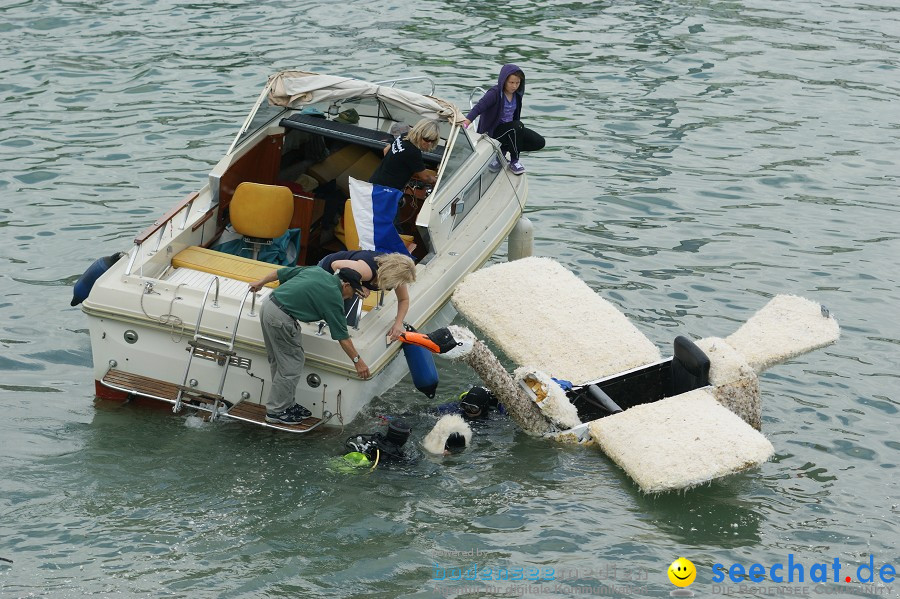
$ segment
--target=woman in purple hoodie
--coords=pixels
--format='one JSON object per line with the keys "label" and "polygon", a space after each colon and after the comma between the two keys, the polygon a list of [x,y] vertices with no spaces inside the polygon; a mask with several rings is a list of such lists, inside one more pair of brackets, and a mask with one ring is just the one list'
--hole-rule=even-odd
{"label": "woman in purple hoodie", "polygon": [[[545,139],[534,131],[525,127],[520,120],[525,84],[524,72],[514,64],[506,64],[501,68],[497,85],[491,87],[469,112],[463,122],[463,127],[468,127],[475,118],[480,117],[477,132],[486,134],[498,140],[501,144],[501,151],[504,156],[509,153],[509,168],[512,173],[520,175],[526,171],[519,158],[520,152],[541,150],[545,145]],[[494,171],[499,170],[500,166],[499,158],[495,157],[489,166]]]}

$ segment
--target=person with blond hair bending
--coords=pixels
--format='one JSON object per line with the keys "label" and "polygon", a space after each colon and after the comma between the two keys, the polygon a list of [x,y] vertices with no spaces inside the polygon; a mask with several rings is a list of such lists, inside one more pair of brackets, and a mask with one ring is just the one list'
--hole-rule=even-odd
{"label": "person with blond hair bending", "polygon": [[[364,288],[363,297],[367,297],[370,292],[382,290],[389,291],[393,289],[397,296],[397,312],[395,320],[388,333],[391,340],[396,340],[405,330],[403,323],[409,308],[410,300],[408,286],[416,280],[415,263],[410,257],[399,253],[387,253],[370,250],[354,250],[333,253],[324,257],[317,265],[329,272],[334,272],[344,268],[350,268],[360,273],[362,284]],[[357,297],[348,299],[345,303],[345,313],[352,325],[355,317]]]}

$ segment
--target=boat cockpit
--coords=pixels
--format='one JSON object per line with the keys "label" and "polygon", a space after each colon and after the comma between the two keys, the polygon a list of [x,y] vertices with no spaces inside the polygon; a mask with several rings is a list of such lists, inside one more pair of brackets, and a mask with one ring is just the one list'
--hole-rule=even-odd
{"label": "boat cockpit", "polygon": [[[213,201],[217,206],[217,231],[224,231],[230,222],[229,205],[238,186],[244,181],[286,187],[292,192],[294,208],[288,229],[299,230],[299,247],[295,264],[312,265],[331,252],[357,248],[349,199],[348,178],[368,181],[380,163],[385,149],[395,138],[391,133],[399,125],[414,126],[422,117],[409,108],[393,105],[378,97],[341,99],[306,105],[299,109],[260,105],[250,116],[229,153],[209,175]],[[422,208],[431,194],[445,185],[476,153],[472,138],[447,119],[438,119],[441,138],[436,149],[422,153],[426,168],[434,171],[439,179],[433,187],[414,177],[408,183],[394,223],[416,262],[426,262],[435,251],[429,233],[429,218],[420,218]],[[463,189],[447,201],[454,204],[435,208],[452,217],[453,228],[469,213],[498,175],[486,169],[487,159],[483,156]]]}

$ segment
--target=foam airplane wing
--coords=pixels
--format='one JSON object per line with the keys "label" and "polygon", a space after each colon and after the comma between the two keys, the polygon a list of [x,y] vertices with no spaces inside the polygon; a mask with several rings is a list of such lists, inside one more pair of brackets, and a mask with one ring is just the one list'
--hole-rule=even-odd
{"label": "foam airplane wing", "polygon": [[659,360],[661,356],[659,349],[612,304],[598,295],[585,283],[558,263],[548,258],[530,257],[506,263],[497,264],[469,274],[453,293],[452,302],[460,313],[495,342],[517,365],[533,367],[578,385]]}

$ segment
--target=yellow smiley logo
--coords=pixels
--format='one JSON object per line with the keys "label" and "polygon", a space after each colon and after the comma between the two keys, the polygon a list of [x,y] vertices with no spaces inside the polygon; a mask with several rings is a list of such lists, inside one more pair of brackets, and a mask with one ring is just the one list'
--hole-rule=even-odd
{"label": "yellow smiley logo", "polygon": [[687,587],[695,580],[697,571],[693,563],[684,557],[680,557],[670,565],[667,572],[670,580],[676,587]]}

